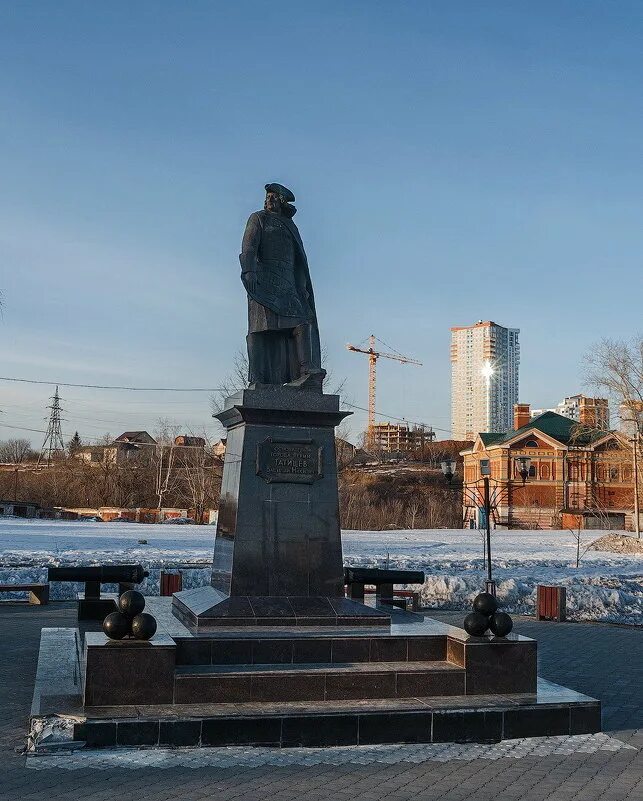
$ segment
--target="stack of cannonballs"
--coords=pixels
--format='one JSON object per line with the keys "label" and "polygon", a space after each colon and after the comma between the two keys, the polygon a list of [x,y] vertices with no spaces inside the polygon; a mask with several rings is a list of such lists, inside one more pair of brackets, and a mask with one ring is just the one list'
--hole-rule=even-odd
{"label": "stack of cannonballs", "polygon": [[118,600],[118,611],[108,614],[104,620],[102,625],[104,633],[111,639],[118,640],[129,638],[140,640],[149,640],[156,633],[157,623],[153,616],[143,611],[145,606],[145,597],[137,590],[128,590],[121,595]]}
{"label": "stack of cannonballs", "polygon": [[466,616],[464,622],[464,629],[470,636],[483,636],[489,629],[495,636],[504,637],[511,632],[513,625],[511,617],[506,613],[498,610],[498,601],[491,593],[483,592],[476,596],[473,602],[473,611]]}

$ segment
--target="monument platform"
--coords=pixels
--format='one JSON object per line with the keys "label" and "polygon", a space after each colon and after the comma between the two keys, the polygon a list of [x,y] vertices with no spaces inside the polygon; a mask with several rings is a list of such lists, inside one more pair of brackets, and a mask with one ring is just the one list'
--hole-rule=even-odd
{"label": "monument platform", "polygon": [[326,626],[390,626],[390,614],[344,597],[302,596],[241,596],[229,597],[212,587],[202,587],[175,593],[173,597],[172,608],[174,615],[195,634],[214,631],[222,627],[257,626],[261,627]]}
{"label": "monument platform", "polygon": [[[307,626],[268,628],[264,626],[223,627],[214,633],[194,634],[172,614],[169,598],[149,598],[148,607],[160,626],[151,642],[111,642],[99,632],[87,633],[83,644],[74,629],[43,629],[32,720],[51,714],[71,717],[69,744],[73,747],[253,745],[302,746],[415,742],[486,742],[520,737],[600,732],[600,701],[536,678],[536,641],[518,635],[470,637],[464,631],[417,614],[392,611],[390,628]],[[149,688],[145,696],[131,689],[132,677]]]}

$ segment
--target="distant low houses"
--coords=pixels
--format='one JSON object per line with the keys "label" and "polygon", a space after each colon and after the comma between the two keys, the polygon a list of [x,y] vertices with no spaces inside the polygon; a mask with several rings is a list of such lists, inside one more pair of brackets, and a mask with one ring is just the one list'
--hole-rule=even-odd
{"label": "distant low houses", "polygon": [[33,518],[38,517],[41,508],[39,504],[26,501],[16,501],[0,500],[0,516],[12,516],[24,518]]}
{"label": "distant low houses", "polygon": [[73,453],[73,457],[92,463],[107,463],[119,465],[131,461],[142,463],[149,462],[153,454],[153,446],[157,444],[156,440],[146,431],[126,431],[107,445],[90,445],[77,447]]}
{"label": "distant low houses", "polygon": [[225,455],[227,442],[227,438],[223,438],[214,444],[212,449],[213,455],[220,459],[223,459]]}
{"label": "distant low houses", "polygon": [[174,443],[176,446],[189,447],[204,448],[206,444],[206,440],[202,437],[196,436],[180,435],[175,438]]}

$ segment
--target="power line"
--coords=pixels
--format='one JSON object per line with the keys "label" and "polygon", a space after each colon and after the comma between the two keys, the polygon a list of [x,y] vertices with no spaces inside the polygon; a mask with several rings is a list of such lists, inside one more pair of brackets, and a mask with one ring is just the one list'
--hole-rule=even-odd
{"label": "power line", "polygon": [[115,390],[138,391],[145,392],[149,391],[168,392],[207,392],[226,391],[225,387],[210,388],[178,387],[139,387],[112,385],[96,385],[77,383],[71,383],[26,379],[0,376],[0,381],[5,381],[31,384],[96,389]]}
{"label": "power line", "polygon": [[[110,390],[117,390],[141,392],[215,392],[228,391],[227,387],[203,388],[163,387],[138,387],[114,385],[97,385],[77,383],[47,381],[0,376],[0,381],[45,385]],[[410,420],[406,418],[375,411],[377,416],[425,427],[446,433],[452,433],[451,429],[446,429],[425,423]],[[367,408],[345,402],[343,405],[369,413]],[[47,432],[23,427],[22,430],[41,433]],[[20,427],[4,425],[8,428],[20,428]],[[84,404],[84,401],[77,401]]]}
{"label": "power line", "polygon": [[[413,425],[420,426],[447,433],[452,433],[450,429],[445,429],[425,423],[411,420],[405,417],[399,417],[377,411],[375,413],[377,416],[408,423]],[[368,408],[359,406],[348,402],[343,402],[343,405],[352,408],[367,412],[369,411]]]}
{"label": "power line", "polygon": [[[47,429],[36,429],[28,427],[11,425],[10,424],[0,423],[0,427],[14,430],[45,434],[47,433]],[[104,445],[103,438],[89,437],[82,433],[82,439],[85,440],[88,446],[99,445],[97,446]],[[132,443],[139,447],[156,447],[158,443]],[[68,432],[64,432],[62,436],[70,438],[74,435]],[[179,446],[182,448],[199,447],[197,446],[185,446]]]}

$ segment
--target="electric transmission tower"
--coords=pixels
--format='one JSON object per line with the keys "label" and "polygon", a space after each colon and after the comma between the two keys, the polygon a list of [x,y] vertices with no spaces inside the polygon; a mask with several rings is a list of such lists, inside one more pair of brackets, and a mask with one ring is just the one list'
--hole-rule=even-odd
{"label": "electric transmission tower", "polygon": [[55,394],[49,399],[53,402],[47,407],[50,411],[49,421],[48,426],[39,457],[38,464],[46,461],[47,465],[51,464],[52,459],[59,455],[63,455],[65,449],[61,429],[61,412],[60,399],[58,391],[58,386],[56,386]]}

